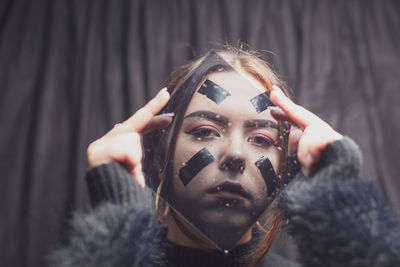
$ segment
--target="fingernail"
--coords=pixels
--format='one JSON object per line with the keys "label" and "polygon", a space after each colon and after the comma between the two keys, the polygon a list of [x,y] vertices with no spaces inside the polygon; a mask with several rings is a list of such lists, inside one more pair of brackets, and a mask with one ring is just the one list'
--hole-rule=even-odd
{"label": "fingernail", "polygon": [[163,113],[157,116],[162,117],[174,117],[175,115],[175,113],[173,112],[169,113]]}
{"label": "fingernail", "polygon": [[301,130],[302,132],[302,130],[298,125],[294,124],[290,124],[290,131],[294,131]]}
{"label": "fingernail", "polygon": [[145,179],[143,175],[141,173],[138,178],[139,178],[140,184],[143,189],[145,186]]}
{"label": "fingernail", "polygon": [[167,87],[162,88],[160,91],[159,91],[155,97],[158,98],[156,97],[160,97],[164,94],[168,94],[167,89]]}
{"label": "fingernail", "polygon": [[268,106],[267,108],[268,110],[272,110],[280,113],[285,113],[283,111],[280,107],[274,106]]}

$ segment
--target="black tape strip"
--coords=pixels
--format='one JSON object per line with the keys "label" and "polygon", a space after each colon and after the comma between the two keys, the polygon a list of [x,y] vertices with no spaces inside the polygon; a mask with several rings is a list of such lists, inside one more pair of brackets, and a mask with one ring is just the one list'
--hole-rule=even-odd
{"label": "black tape strip", "polygon": [[227,97],[231,95],[228,91],[221,87],[217,84],[209,80],[206,80],[202,85],[198,91],[201,94],[206,95],[206,96],[217,104],[219,104]]}
{"label": "black tape strip", "polygon": [[257,113],[261,113],[262,111],[266,110],[268,106],[275,106],[270,100],[266,94],[264,93],[263,93],[254,97],[250,100],[255,109],[256,109]]}
{"label": "black tape strip", "polygon": [[180,168],[179,172],[179,176],[184,185],[186,186],[194,177],[196,175],[205,167],[214,161],[215,159],[206,148],[204,148],[198,152],[187,161],[184,167]]}
{"label": "black tape strip", "polygon": [[263,156],[254,164],[257,166],[261,173],[266,183],[268,192],[268,196],[270,196],[275,190],[278,183],[278,179],[276,175],[273,167],[269,159],[268,158]]}

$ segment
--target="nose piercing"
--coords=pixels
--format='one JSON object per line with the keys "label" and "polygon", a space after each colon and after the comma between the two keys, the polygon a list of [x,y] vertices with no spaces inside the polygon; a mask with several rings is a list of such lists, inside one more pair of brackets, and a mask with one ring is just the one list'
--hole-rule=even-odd
{"label": "nose piercing", "polygon": [[242,165],[240,165],[239,170],[242,174],[244,171],[244,166]]}
{"label": "nose piercing", "polygon": [[227,170],[228,168],[227,164],[223,164],[222,166],[223,170]]}
{"label": "nose piercing", "polygon": [[[233,169],[234,165],[232,162],[227,162],[223,164],[222,167],[223,170]],[[244,172],[245,167],[243,163],[240,163],[239,167],[238,168],[239,172],[242,173]]]}

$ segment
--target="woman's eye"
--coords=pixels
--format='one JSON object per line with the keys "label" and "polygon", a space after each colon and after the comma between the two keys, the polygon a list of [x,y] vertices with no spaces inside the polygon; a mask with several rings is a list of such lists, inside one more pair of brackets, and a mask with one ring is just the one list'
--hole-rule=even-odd
{"label": "woman's eye", "polygon": [[248,138],[248,141],[251,142],[255,143],[257,145],[265,147],[275,146],[275,143],[270,139],[264,136],[256,135],[257,136],[252,136]]}
{"label": "woman's eye", "polygon": [[200,127],[189,131],[186,133],[193,135],[197,137],[208,137],[213,136],[218,137],[220,136],[215,130],[208,128]]}

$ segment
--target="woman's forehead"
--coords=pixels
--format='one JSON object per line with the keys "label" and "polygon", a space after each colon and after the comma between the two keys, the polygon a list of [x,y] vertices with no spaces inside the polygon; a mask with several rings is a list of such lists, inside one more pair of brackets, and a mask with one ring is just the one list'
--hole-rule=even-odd
{"label": "woman's forehead", "polygon": [[261,93],[264,93],[265,91],[261,84],[253,78],[248,75],[242,74],[235,71],[227,71],[223,72],[218,72],[210,74],[207,79],[217,84],[232,94],[243,97],[250,98]]}
{"label": "woman's forehead", "polygon": [[[229,117],[240,115],[244,118],[248,117],[252,117],[256,118],[261,117],[270,116],[266,106],[273,105],[269,100],[269,99],[259,82],[250,77],[247,78],[235,71],[229,71],[227,72],[219,72],[208,75],[207,79],[200,86],[196,91],[193,96],[186,112],[186,115],[196,110],[211,110],[221,114],[225,114]],[[254,83],[258,83],[259,86],[254,86]],[[253,83],[248,80],[253,79]]]}

